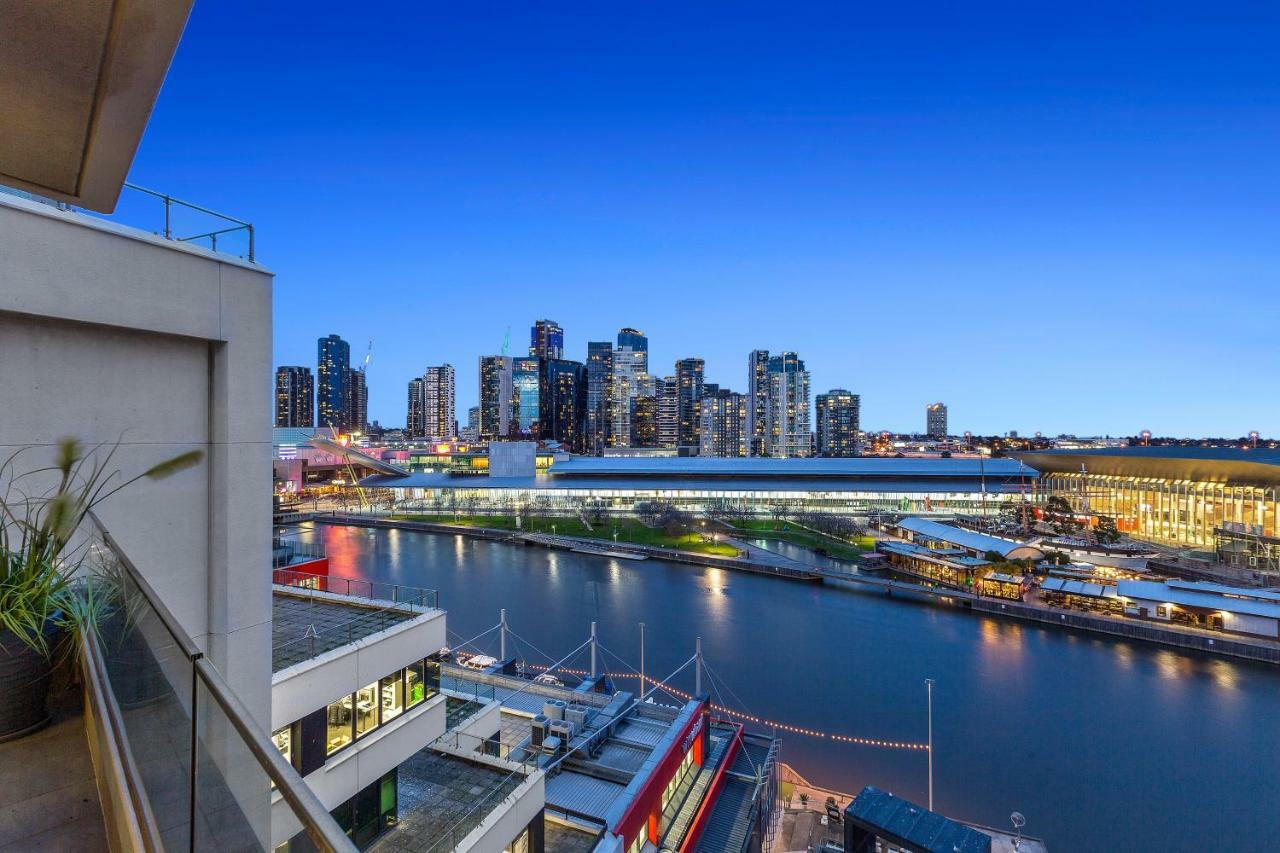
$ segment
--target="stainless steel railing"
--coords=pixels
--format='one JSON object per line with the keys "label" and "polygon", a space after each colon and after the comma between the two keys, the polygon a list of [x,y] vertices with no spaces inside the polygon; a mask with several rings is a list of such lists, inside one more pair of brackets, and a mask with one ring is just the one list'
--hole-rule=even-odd
{"label": "stainless steel railing", "polygon": [[118,710],[119,743],[133,780],[130,793],[143,814],[152,815],[149,850],[272,849],[272,783],[309,840],[321,851],[355,851],[355,847],[293,767],[286,760],[214,666],[198,648],[112,536],[94,517],[89,518],[95,537],[104,547],[97,550],[99,576],[92,582],[103,584],[112,603],[92,642],[110,704]]}

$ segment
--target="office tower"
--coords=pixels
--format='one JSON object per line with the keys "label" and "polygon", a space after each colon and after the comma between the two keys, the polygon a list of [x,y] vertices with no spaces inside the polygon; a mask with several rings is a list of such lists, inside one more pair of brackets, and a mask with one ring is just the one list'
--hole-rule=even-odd
{"label": "office tower", "polygon": [[540,422],[540,437],[545,440],[558,441],[574,453],[583,453],[586,445],[587,383],[587,370],[581,362],[562,359],[541,359],[542,379],[540,394],[541,409]]}
{"label": "office tower", "polygon": [[489,441],[508,437],[512,415],[513,394],[512,389],[512,358],[505,356],[482,356],[479,361],[479,422],[478,441]]}
{"label": "office tower", "polygon": [[679,441],[679,387],[676,377],[667,377],[655,380],[656,418],[656,447],[677,448]]}
{"label": "office tower", "polygon": [[926,434],[931,438],[940,439],[946,438],[948,434],[948,417],[946,405],[940,401],[927,406],[926,414],[927,426]]}
{"label": "office tower", "polygon": [[631,426],[631,447],[649,448],[661,446],[658,431],[658,398],[651,394],[640,394],[631,399],[629,406],[630,410],[629,422]]}
{"label": "office tower", "polygon": [[314,399],[313,374],[310,368],[302,366],[279,366],[276,372],[275,427],[312,427],[314,423],[313,415]]}
{"label": "office tower", "polygon": [[518,438],[539,439],[544,437],[540,425],[540,419],[542,415],[541,396],[542,372],[540,358],[512,358],[509,365],[511,396],[509,406],[508,437]]}
{"label": "office tower", "polygon": [[749,403],[749,396],[718,388],[704,395],[699,402],[699,455],[715,457],[745,457],[748,451],[747,430]]}
{"label": "office tower", "polygon": [[605,447],[610,446],[610,436],[613,417],[613,347],[611,342],[588,342],[586,367],[587,373],[587,421],[586,425],[587,445],[586,452],[595,455],[602,455]]}
{"label": "office tower", "polygon": [[470,406],[467,411],[467,429],[471,432],[473,436],[478,435],[479,431],[479,406]]}
{"label": "office tower", "polygon": [[698,403],[703,395],[704,361],[698,358],[685,358],[677,361],[675,367],[676,379],[678,387],[678,423],[677,446],[684,448],[696,448],[698,444]]}
{"label": "office tower", "polygon": [[860,425],[860,397],[844,389],[832,389],[826,393],[818,395],[815,399],[816,421],[816,452],[819,457],[856,457],[859,452],[858,440]]}
{"label": "office tower", "polygon": [[644,354],[641,366],[642,372],[647,372],[648,339],[646,335],[640,331],[632,328],[621,328],[617,336],[617,349],[626,348],[633,352]]}
{"label": "office tower", "polygon": [[632,446],[630,418],[632,410],[631,401],[644,390],[644,386],[649,380],[647,358],[648,339],[638,330],[625,328],[618,333],[618,344],[613,353],[613,420],[611,431],[613,445],[623,447]]}
{"label": "office tower", "polygon": [[441,366],[427,367],[423,377],[423,427],[425,435],[432,439],[448,440],[456,437],[455,397],[456,399],[455,370],[452,365],[446,364]]}
{"label": "office tower", "polygon": [[424,382],[423,378],[417,377],[408,382],[407,411],[405,433],[406,438],[412,439],[425,437]]}
{"label": "office tower", "polygon": [[366,382],[366,376],[363,370],[348,368],[346,385],[344,390],[346,414],[345,419],[346,430],[350,432],[364,432],[367,427],[367,412],[368,394]]}
{"label": "office tower", "polygon": [[811,456],[813,443],[810,422],[809,375],[802,360],[793,352],[784,352],[768,360],[769,390],[767,412],[768,435],[767,452],[769,456],[780,458]]}
{"label": "office tower", "polygon": [[765,456],[768,452],[768,415],[769,381],[768,371],[769,353],[765,350],[754,350],[749,354],[748,388],[748,452],[750,456]]}
{"label": "office tower", "polygon": [[348,377],[350,368],[350,345],[336,334],[318,339],[317,378],[317,426],[344,430],[348,427],[349,405]]}
{"label": "office tower", "polygon": [[529,356],[546,359],[563,359],[563,330],[558,323],[548,320],[538,320],[531,328],[531,340],[529,350]]}

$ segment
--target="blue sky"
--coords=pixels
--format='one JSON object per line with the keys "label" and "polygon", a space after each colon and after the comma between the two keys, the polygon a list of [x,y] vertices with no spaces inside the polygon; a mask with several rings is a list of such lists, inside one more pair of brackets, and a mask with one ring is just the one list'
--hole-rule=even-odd
{"label": "blue sky", "polygon": [[1274,40],[1280,19],[1276,4],[984,4],[525,3],[311,4],[198,2],[132,170],[131,179],[254,221],[261,260],[276,272],[275,360],[314,365],[316,338],[336,331],[361,355],[371,339],[370,418],[402,425],[406,382],[431,363],[457,366],[459,419],[476,399],[476,358],[498,351],[509,326],[513,352],[526,346],[530,322],[547,316],[563,324],[570,358],[627,324],[648,332],[655,373],[690,355],[707,359],[707,379],[745,391],[747,351],[794,349],[808,362],[814,392],[842,386],[862,394],[864,429],[923,430],[925,403],[945,399],[954,431],[1197,434],[1280,433],[1276,335],[1280,134],[1280,70]]}

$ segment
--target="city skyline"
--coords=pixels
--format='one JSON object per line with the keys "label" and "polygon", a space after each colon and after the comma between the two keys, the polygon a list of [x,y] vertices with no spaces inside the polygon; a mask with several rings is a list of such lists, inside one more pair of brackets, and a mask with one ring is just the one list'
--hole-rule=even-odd
{"label": "city skyline", "polygon": [[[652,337],[654,376],[685,356],[705,359],[706,381],[738,388],[743,349],[801,350],[816,389],[846,388],[862,395],[864,424],[915,431],[922,400],[947,400],[957,430],[1123,434],[1239,435],[1280,422],[1280,401],[1256,387],[1275,367],[1267,322],[1280,305],[1271,228],[1277,205],[1276,82],[1266,35],[1276,29],[1274,8],[1229,17],[1166,7],[1136,15],[1099,5],[1077,9],[1068,23],[1049,11],[856,9],[828,6],[738,15],[713,6],[657,12],[445,9],[374,10],[348,27],[231,1],[197,5],[131,173],[136,182],[242,214],[261,228],[261,262],[278,272],[274,364],[306,364],[316,335],[336,330],[359,351],[372,339],[370,416],[386,422],[403,407],[403,383],[430,364],[457,364],[460,409],[475,402],[476,355],[499,352],[508,325],[513,356],[523,353],[531,320],[550,315],[564,327],[566,352],[582,361],[587,342],[632,324]],[[1232,330],[1232,363],[1207,356],[1200,343],[1211,330]],[[1190,396],[1210,392],[1228,405],[1188,406]],[[209,110],[226,120],[207,128]]]}

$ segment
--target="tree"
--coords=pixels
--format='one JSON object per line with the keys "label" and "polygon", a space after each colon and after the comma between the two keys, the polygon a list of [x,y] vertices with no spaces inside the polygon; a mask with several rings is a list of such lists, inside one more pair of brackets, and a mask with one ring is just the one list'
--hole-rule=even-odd
{"label": "tree", "polygon": [[987,550],[983,556],[983,559],[992,563],[999,563],[1004,561],[1004,556],[995,550]]}
{"label": "tree", "polygon": [[1099,515],[1097,518],[1097,523],[1094,532],[1095,537],[1100,544],[1108,545],[1117,542],[1121,537],[1116,525],[1115,521],[1111,516]]}

